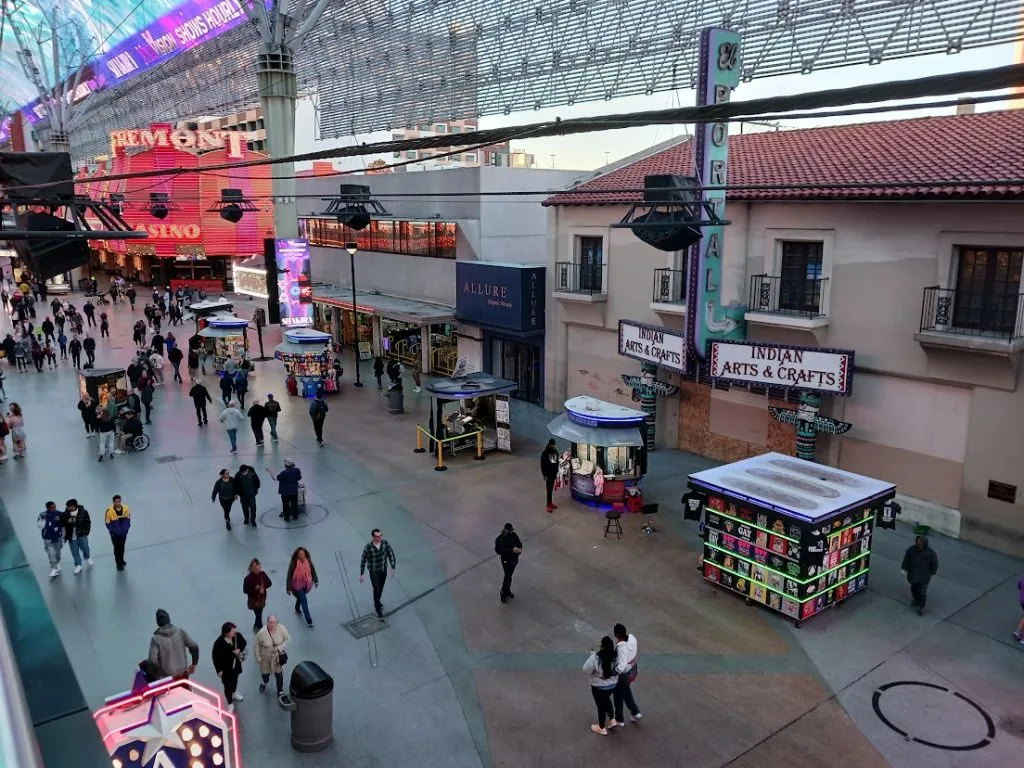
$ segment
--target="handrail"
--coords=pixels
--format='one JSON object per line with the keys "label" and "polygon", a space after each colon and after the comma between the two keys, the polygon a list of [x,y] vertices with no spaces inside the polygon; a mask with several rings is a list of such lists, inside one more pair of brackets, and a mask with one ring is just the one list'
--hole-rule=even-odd
{"label": "handrail", "polygon": [[0,611],[0,766],[16,766],[20,768],[44,768],[27,702],[8,632]]}

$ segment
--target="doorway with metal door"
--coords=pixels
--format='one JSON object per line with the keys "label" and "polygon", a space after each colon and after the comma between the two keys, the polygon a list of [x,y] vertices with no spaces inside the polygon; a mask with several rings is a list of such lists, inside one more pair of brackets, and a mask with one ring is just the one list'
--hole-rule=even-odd
{"label": "doorway with metal door", "polygon": [[542,347],[531,343],[492,336],[490,340],[490,373],[517,382],[518,388],[509,394],[514,398],[537,404],[542,403]]}

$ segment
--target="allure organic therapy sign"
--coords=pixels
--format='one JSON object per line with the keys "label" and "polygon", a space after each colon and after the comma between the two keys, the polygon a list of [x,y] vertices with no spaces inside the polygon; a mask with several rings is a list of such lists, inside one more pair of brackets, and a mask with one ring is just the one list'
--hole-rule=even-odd
{"label": "allure organic therapy sign", "polygon": [[681,373],[686,373],[686,336],[683,331],[662,327],[652,326],[631,321],[619,320],[619,354]]}
{"label": "allure organic therapy sign", "polygon": [[854,351],[791,346],[749,342],[711,341],[709,345],[710,357],[710,376],[714,379],[732,383],[762,385],[847,396],[851,394],[854,359]]}

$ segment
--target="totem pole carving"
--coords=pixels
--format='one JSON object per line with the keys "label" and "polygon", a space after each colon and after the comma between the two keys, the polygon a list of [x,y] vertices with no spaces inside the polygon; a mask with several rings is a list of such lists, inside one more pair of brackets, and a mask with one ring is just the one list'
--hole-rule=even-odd
{"label": "totem pole carving", "polygon": [[643,362],[641,366],[641,376],[622,375],[622,382],[631,389],[634,401],[639,400],[642,412],[646,413],[647,432],[646,447],[649,452],[655,450],[655,440],[657,401],[658,395],[665,396],[675,395],[678,391],[677,386],[656,380],[657,366],[651,363]]}
{"label": "totem pole carving", "polygon": [[819,433],[838,435],[848,432],[852,424],[819,415],[820,396],[812,392],[801,393],[798,409],[787,409],[769,406],[769,413],[778,422],[796,425],[796,454],[798,458],[810,461],[816,461],[816,438]]}

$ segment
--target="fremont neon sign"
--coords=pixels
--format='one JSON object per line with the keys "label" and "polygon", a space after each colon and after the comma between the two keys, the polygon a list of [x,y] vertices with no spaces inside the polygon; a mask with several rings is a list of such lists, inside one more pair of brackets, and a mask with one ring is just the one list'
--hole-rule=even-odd
{"label": "fremont neon sign", "polygon": [[154,126],[149,129],[115,130],[111,135],[111,149],[113,154],[117,154],[119,149],[140,148],[151,149],[161,147],[186,151],[201,152],[225,148],[227,159],[241,159],[245,158],[246,134],[236,131],[174,129],[170,126]]}

